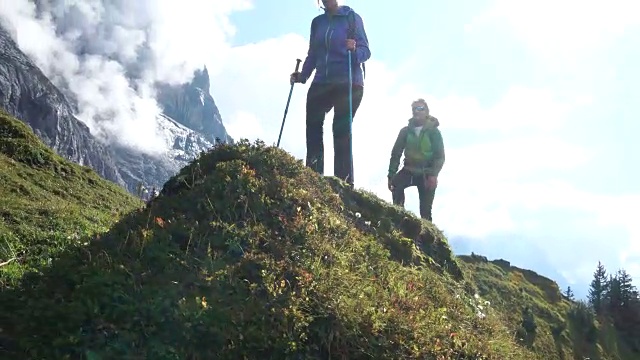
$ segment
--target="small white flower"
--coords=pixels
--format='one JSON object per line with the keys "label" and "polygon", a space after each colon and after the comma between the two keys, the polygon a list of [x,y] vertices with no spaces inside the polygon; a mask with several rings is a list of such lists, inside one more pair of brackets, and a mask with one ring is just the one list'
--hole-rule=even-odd
{"label": "small white flower", "polygon": [[356,212],[355,215],[358,219],[359,218],[361,217],[361,214],[358,212]]}

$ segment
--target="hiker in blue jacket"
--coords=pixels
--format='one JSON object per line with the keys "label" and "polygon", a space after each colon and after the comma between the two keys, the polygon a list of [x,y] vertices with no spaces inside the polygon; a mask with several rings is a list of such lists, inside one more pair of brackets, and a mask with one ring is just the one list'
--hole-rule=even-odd
{"label": "hiker in blue jacket", "polygon": [[339,6],[336,0],[322,0],[324,7],[324,14],[319,15],[312,20],[308,52],[300,72],[294,72],[290,77],[291,84],[296,82],[305,84],[315,69],[315,75],[307,93],[306,108],[306,144],[307,148],[306,165],[320,174],[324,173],[323,125],[326,115],[333,107],[334,175],[353,186],[354,180],[351,127],[349,109],[349,64],[348,51],[351,50],[352,92],[352,109],[351,118],[354,117],[363,97],[364,64],[371,56],[369,45],[362,19],[353,9],[347,6]]}

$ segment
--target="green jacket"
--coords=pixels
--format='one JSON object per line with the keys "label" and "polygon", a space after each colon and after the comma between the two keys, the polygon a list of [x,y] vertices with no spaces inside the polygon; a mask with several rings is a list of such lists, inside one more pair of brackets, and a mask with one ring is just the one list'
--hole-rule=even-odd
{"label": "green jacket", "polygon": [[[388,174],[389,179],[397,173],[401,157],[404,152],[404,168],[410,172],[416,174],[424,174],[437,177],[444,164],[445,160],[445,154],[442,136],[438,128],[439,122],[437,118],[429,116],[431,121],[421,123],[413,119],[409,119],[409,124],[401,129],[392,149]],[[417,135],[416,133],[416,127],[422,125],[423,127]]]}

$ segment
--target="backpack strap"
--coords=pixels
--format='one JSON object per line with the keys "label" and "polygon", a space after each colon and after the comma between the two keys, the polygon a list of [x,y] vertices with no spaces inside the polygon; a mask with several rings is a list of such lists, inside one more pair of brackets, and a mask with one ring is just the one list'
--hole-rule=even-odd
{"label": "backpack strap", "polygon": [[[356,26],[355,23],[355,10],[354,12],[353,10],[349,12],[348,17],[348,21],[349,25],[348,30],[348,38],[351,39],[355,39]],[[363,74],[363,78],[366,78],[366,74],[365,63],[362,63],[361,66],[362,66]]]}

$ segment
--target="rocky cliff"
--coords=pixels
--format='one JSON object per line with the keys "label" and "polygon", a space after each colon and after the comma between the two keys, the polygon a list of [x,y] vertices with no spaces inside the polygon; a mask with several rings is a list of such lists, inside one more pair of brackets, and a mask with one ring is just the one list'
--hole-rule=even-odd
{"label": "rocky cliff", "polygon": [[157,127],[167,147],[166,152],[155,157],[122,145],[102,142],[92,135],[90,129],[74,115],[76,111],[72,94],[62,92],[18,46],[9,32],[0,25],[0,106],[12,115],[28,124],[44,142],[62,156],[75,162],[92,168],[103,177],[125,187],[134,193],[141,183],[149,187],[160,186],[192,159],[213,146],[217,139],[223,142],[232,142],[222,123],[221,117],[213,99],[209,93],[209,77],[206,69],[196,72],[192,81],[179,85],[158,84],[158,102],[164,113],[157,114]]}
{"label": "rocky cliff", "polygon": [[191,129],[203,135],[209,142],[215,142],[217,137],[223,142],[229,142],[233,143],[233,139],[229,136],[222,122],[221,116],[213,98],[210,94],[210,80],[207,68],[205,67],[201,70],[195,72],[192,81],[178,86],[165,84],[158,84],[157,88],[158,92],[157,99],[163,110],[164,114]]}
{"label": "rocky cliff", "polygon": [[0,25],[0,106],[12,115],[28,124],[42,141],[62,156],[79,164],[93,168],[98,174],[105,178],[121,185],[126,185],[109,151],[93,137],[86,125],[74,117],[71,105],[59,90],[26,55],[22,52],[6,30]]}

